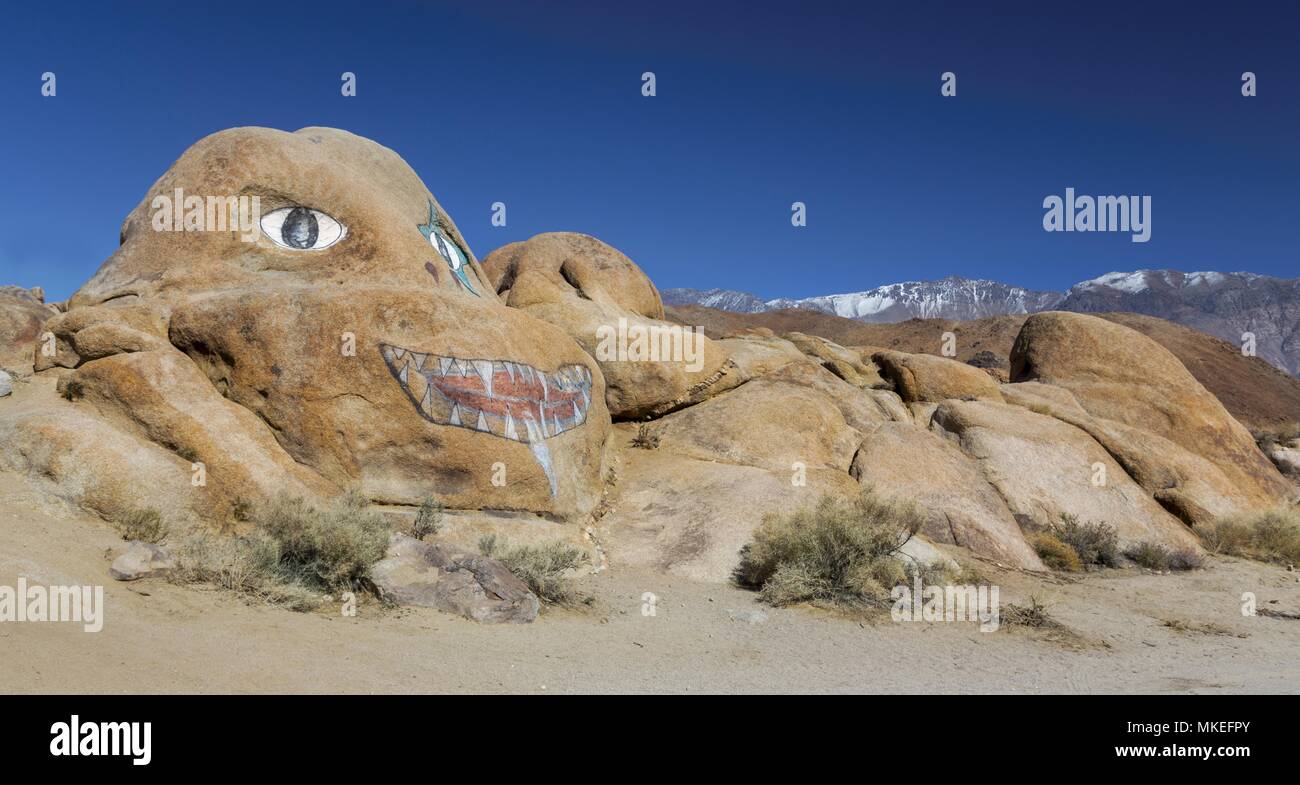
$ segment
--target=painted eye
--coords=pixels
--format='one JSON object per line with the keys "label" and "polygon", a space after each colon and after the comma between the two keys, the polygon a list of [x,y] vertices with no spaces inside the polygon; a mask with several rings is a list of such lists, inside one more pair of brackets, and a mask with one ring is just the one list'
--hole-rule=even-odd
{"label": "painted eye", "polygon": [[464,257],[457,246],[439,233],[435,231],[430,234],[430,243],[440,254],[454,272],[459,271],[465,262]]}
{"label": "painted eye", "polygon": [[317,210],[299,206],[280,208],[262,216],[260,223],[263,233],[279,246],[295,250],[320,250],[334,245],[346,235],[346,227],[330,216]]}

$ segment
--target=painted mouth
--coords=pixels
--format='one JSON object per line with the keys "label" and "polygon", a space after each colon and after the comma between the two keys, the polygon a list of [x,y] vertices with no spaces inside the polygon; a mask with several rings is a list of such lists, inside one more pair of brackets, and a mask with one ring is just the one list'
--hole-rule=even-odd
{"label": "painted mouth", "polygon": [[381,343],[379,348],[388,368],[424,418],[436,424],[457,426],[525,443],[539,443],[585,423],[591,400],[592,371],[583,365],[571,363],[547,374],[527,364],[499,360],[467,359],[420,352]]}

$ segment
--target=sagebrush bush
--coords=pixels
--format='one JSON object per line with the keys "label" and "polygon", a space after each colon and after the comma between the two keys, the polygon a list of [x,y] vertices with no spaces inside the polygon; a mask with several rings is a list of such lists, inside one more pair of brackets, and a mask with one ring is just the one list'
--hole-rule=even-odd
{"label": "sagebrush bush", "polygon": [[1077,517],[1069,513],[1062,513],[1058,524],[1052,526],[1051,532],[1060,540],[1071,547],[1084,565],[1097,565],[1111,567],[1117,567],[1122,563],[1117,531],[1107,523],[1080,522]]}
{"label": "sagebrush bush", "polygon": [[124,540],[136,540],[156,544],[161,544],[165,542],[169,533],[169,527],[163,519],[159,510],[152,508],[136,508],[127,511],[114,521],[115,525]]}
{"label": "sagebrush bush", "polygon": [[1083,570],[1083,564],[1074,548],[1063,542],[1054,534],[1041,530],[1030,535],[1029,542],[1045,565],[1053,570],[1071,572],[1077,572]]}
{"label": "sagebrush bush", "polygon": [[1291,565],[1300,564],[1300,508],[1291,504],[1227,517],[1197,529],[1204,543],[1212,552],[1257,560]]}
{"label": "sagebrush bush", "polygon": [[416,539],[422,540],[425,536],[436,534],[442,527],[443,510],[441,505],[431,496],[424,499],[416,515],[409,534]]}
{"label": "sagebrush bush", "polygon": [[522,580],[539,599],[549,604],[570,605],[583,601],[587,598],[573,588],[567,574],[588,562],[589,558],[585,552],[559,541],[551,541],[538,546],[528,545],[513,545],[493,533],[480,538],[478,545],[482,554],[499,562],[514,575]]}
{"label": "sagebrush bush", "polygon": [[923,512],[910,502],[885,498],[868,489],[850,500],[825,495],[814,506],[802,508],[788,514],[767,514],[744,550],[735,577],[740,584],[759,590],[761,601],[778,606],[801,602],[823,601],[840,604],[855,605],[888,602],[890,588],[908,579],[908,569],[896,554],[917,533],[925,520]]}
{"label": "sagebrush bush", "polygon": [[250,517],[255,529],[245,537],[228,537],[202,533],[191,536],[178,548],[176,578],[183,582],[204,582],[304,611],[320,603],[323,593],[357,589],[373,564],[385,556],[389,538],[389,525],[381,514],[371,509],[366,499],[353,491],[339,498],[327,510],[319,510],[299,498],[282,495],[266,503],[251,507]]}
{"label": "sagebrush bush", "polygon": [[1154,542],[1144,541],[1128,548],[1123,555],[1140,566],[1159,571],[1183,571],[1197,568],[1202,565],[1201,556],[1189,549],[1171,549]]}
{"label": "sagebrush bush", "polygon": [[326,591],[332,591],[356,588],[368,573],[370,566],[385,556],[390,535],[389,526],[383,515],[371,509],[367,500],[355,491],[342,495],[328,510],[318,510],[299,498],[282,495],[257,508],[253,515],[253,523],[275,542],[279,549],[278,568],[284,581]]}
{"label": "sagebrush bush", "polygon": [[181,583],[205,583],[302,611],[309,610],[319,605],[323,598],[319,592],[296,585],[284,583],[279,567],[280,550],[277,543],[264,533],[256,532],[247,537],[235,538],[202,533],[192,535],[181,543],[175,555],[178,567],[171,575],[172,580]]}

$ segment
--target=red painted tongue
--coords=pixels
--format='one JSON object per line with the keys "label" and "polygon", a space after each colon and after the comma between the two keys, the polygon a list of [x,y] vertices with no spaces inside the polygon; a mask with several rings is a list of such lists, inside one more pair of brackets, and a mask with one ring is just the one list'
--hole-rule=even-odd
{"label": "red painted tongue", "polygon": [[505,371],[497,371],[493,373],[492,396],[487,395],[486,387],[479,375],[461,376],[433,376],[430,380],[431,384],[455,403],[490,414],[504,416],[508,413],[519,416],[526,412],[536,416],[544,395],[548,395],[544,406],[549,417],[558,411],[564,417],[570,416],[573,404],[580,400],[580,391],[563,391],[549,385],[545,389],[534,372],[534,381],[526,382],[518,372],[513,377]]}

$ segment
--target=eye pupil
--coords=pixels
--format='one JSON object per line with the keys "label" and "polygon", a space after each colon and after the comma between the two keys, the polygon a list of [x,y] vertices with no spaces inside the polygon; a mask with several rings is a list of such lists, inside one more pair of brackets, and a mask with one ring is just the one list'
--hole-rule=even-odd
{"label": "eye pupil", "polygon": [[311,210],[303,207],[296,207],[290,211],[289,215],[284,220],[281,231],[281,237],[285,244],[291,247],[301,249],[308,249],[313,247],[317,240],[319,232],[318,222]]}
{"label": "eye pupil", "polygon": [[440,235],[434,235],[436,244],[439,252],[444,258],[454,271],[459,268],[459,258],[454,255],[446,240]]}

